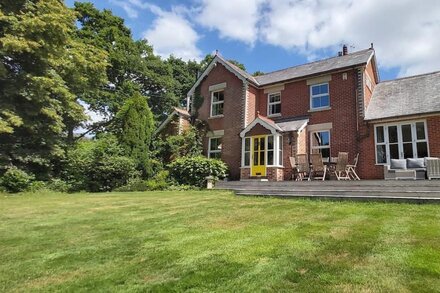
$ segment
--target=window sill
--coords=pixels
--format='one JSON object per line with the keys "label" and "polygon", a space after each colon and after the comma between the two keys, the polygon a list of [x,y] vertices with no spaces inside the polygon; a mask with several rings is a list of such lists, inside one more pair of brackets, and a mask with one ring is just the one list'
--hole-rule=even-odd
{"label": "window sill", "polygon": [[281,117],[282,116],[281,113],[277,113],[279,114],[274,114],[266,116],[269,118],[276,117]]}
{"label": "window sill", "polygon": [[211,116],[207,119],[213,119],[222,118],[225,116],[223,115],[218,115],[216,116]]}
{"label": "window sill", "polygon": [[251,167],[249,166],[241,166],[240,169],[248,169]]}
{"label": "window sill", "polygon": [[331,110],[331,107],[324,107],[322,108],[317,108],[308,110],[308,112],[317,112]]}

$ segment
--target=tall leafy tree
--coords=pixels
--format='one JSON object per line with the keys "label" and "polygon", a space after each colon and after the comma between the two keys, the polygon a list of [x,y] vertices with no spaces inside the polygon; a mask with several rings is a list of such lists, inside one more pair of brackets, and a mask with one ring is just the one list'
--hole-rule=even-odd
{"label": "tall leafy tree", "polygon": [[137,92],[135,92],[132,98],[127,99],[119,111],[116,116],[117,135],[121,144],[125,149],[127,154],[138,162],[139,168],[143,171],[145,175],[151,175],[151,170],[149,162],[149,151],[151,143],[151,138],[155,128],[153,115],[148,105],[146,97]]}
{"label": "tall leafy tree", "polygon": [[78,42],[74,36],[76,15],[64,5],[63,1],[55,0],[34,1],[24,0],[16,1],[2,1],[0,7],[0,165],[11,164],[24,166],[42,175],[50,171],[50,160],[62,156],[68,128],[73,128],[86,119],[83,109],[78,103],[77,97],[87,94],[104,83],[107,53],[87,43]]}
{"label": "tall leafy tree", "polygon": [[180,106],[186,106],[186,96],[188,92],[196,81],[197,75],[201,70],[201,66],[198,62],[193,60],[185,61],[180,58],[177,58],[172,55],[165,62],[170,65],[172,69],[172,74],[175,85],[174,86],[174,96],[178,97]]}
{"label": "tall leafy tree", "polygon": [[108,86],[96,95],[90,96],[84,99],[92,109],[108,115],[111,121],[130,95],[126,90],[137,86],[142,95],[149,96],[149,105],[155,115],[160,119],[167,113],[171,111],[172,107],[178,105],[178,99],[174,93],[174,83],[171,66],[167,64],[159,57],[154,55],[152,46],[145,40],[134,41],[130,30],[124,25],[124,20],[114,15],[108,10],[101,11],[95,8],[93,4],[76,2],[74,8],[78,15],[80,26],[78,37],[86,43],[91,44],[104,50],[108,53],[111,66],[108,67],[106,72],[109,82]]}

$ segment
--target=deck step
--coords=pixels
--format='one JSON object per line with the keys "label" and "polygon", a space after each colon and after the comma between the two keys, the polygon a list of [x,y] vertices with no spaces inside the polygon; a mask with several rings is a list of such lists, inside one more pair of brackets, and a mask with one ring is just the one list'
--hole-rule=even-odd
{"label": "deck step", "polygon": [[296,182],[292,181],[276,182],[233,181],[225,182],[218,182],[215,188],[220,189],[233,190],[237,195],[250,196],[267,196],[272,197],[295,198],[329,199],[346,200],[371,200],[404,202],[433,203],[440,203],[440,181],[392,181],[376,180],[368,181],[365,180],[361,181],[312,181]]}

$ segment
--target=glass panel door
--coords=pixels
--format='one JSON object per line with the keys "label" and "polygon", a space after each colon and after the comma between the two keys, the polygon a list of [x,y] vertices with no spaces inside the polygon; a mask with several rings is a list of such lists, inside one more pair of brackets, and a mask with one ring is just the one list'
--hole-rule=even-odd
{"label": "glass panel door", "polygon": [[388,129],[388,133],[389,149],[390,159],[398,159],[400,158],[399,145],[399,141],[398,136],[399,138],[398,131],[398,127],[396,126],[389,126]]}
{"label": "glass panel door", "polygon": [[253,146],[253,153],[251,173],[252,176],[266,176],[266,137],[264,136],[256,136],[252,138]]}
{"label": "glass panel door", "polygon": [[405,124],[401,125],[401,133],[402,149],[400,158],[404,159],[408,158],[412,158],[414,157],[413,144],[412,125],[410,124]]}

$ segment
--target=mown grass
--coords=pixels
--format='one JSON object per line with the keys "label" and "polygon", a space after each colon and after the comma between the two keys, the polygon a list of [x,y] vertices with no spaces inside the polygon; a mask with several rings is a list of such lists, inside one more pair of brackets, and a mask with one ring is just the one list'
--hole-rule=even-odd
{"label": "mown grass", "polygon": [[290,291],[297,292],[434,292],[440,290],[440,207],[436,205],[421,205],[308,201],[244,197],[237,197],[228,192],[218,191],[164,192],[85,194],[42,194],[8,196],[2,195],[0,201],[0,290],[4,292],[19,291],[148,291],[159,292],[180,291],[203,292],[211,291],[224,292]]}

